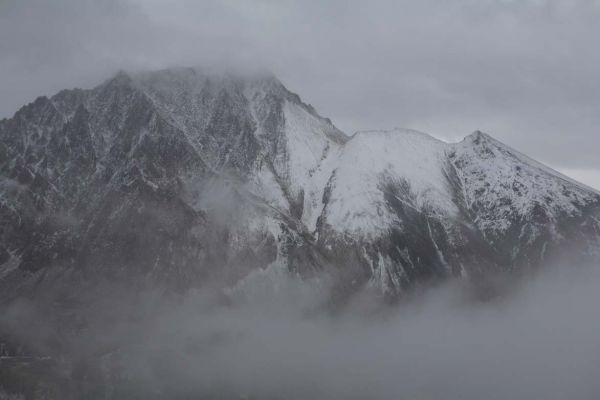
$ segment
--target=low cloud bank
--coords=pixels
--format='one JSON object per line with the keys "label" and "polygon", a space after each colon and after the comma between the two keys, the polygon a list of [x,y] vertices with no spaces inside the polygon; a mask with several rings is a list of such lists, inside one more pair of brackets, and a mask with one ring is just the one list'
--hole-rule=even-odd
{"label": "low cloud bank", "polygon": [[148,398],[215,396],[220,398],[285,399],[589,399],[600,397],[600,320],[598,312],[600,301],[600,269],[572,269],[548,272],[519,285],[518,289],[491,301],[473,301],[461,285],[450,285],[432,290],[407,304],[389,307],[379,305],[365,296],[342,311],[324,311],[326,285],[301,282],[267,274],[260,275],[223,297],[201,292],[192,293],[176,300],[163,301],[161,296],[149,295],[136,303],[121,301],[116,296],[106,300],[107,314],[120,314],[119,321],[112,324],[101,322],[82,333],[79,345],[80,355],[89,347],[97,350],[87,352],[88,357],[95,357],[113,379],[109,385],[115,398],[125,387]]}

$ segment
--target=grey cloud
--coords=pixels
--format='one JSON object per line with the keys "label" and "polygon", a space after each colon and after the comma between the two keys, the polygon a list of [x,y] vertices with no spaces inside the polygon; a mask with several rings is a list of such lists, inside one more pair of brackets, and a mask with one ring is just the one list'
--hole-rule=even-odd
{"label": "grey cloud", "polygon": [[0,115],[8,116],[21,105],[39,94],[49,94],[64,87],[93,85],[120,68],[133,69],[198,64],[223,64],[271,68],[285,83],[348,132],[361,129],[401,126],[423,130],[445,139],[457,139],[479,128],[532,156],[559,168],[600,170],[595,149],[600,145],[600,78],[600,52],[595,50],[600,32],[600,3],[592,0],[532,0],[390,1],[246,1],[134,0],[74,1],[4,0],[0,20],[1,43],[0,78]]}
{"label": "grey cloud", "polygon": [[[464,286],[450,285],[434,289],[395,308],[383,307],[366,295],[344,310],[331,314],[321,310],[327,285],[314,286],[293,279],[274,280],[267,274],[232,293],[228,304],[217,301],[211,294],[200,292],[169,301],[153,292],[138,294],[112,292],[88,310],[88,318],[96,322],[76,337],[80,345],[76,350],[83,354],[103,354],[112,349],[119,349],[116,364],[128,387],[143,398],[194,398],[213,395],[218,398],[361,399],[559,399],[593,399],[600,395],[600,340],[597,335],[600,325],[597,315],[599,270],[569,267],[521,282],[521,287],[492,301],[474,301]],[[35,311],[21,306],[13,312],[2,313],[0,324],[21,328],[34,343],[36,334],[43,339],[46,329],[30,330],[29,321],[35,321]],[[110,361],[110,352],[101,358]],[[29,319],[22,316],[29,310]]]}
{"label": "grey cloud", "polygon": [[[316,292],[305,287],[301,290],[291,282],[281,291],[265,296],[243,298],[243,303],[233,307],[215,308],[200,306],[196,297],[157,317],[133,360],[151,358],[169,342],[168,356],[164,361],[175,370],[183,385],[192,385],[194,391],[222,384],[236,392],[259,398],[277,398],[283,394],[290,398],[432,398],[461,399],[592,398],[600,394],[600,386],[595,378],[600,371],[597,331],[600,327],[593,315],[597,298],[598,272],[572,267],[525,282],[520,290],[496,301],[483,304],[471,302],[460,287],[450,286],[433,290],[427,296],[390,313],[365,306],[363,299],[346,312],[333,317],[311,312],[315,305]],[[200,354],[183,356],[190,343],[203,343],[207,346]],[[159,383],[152,375],[141,377]]]}

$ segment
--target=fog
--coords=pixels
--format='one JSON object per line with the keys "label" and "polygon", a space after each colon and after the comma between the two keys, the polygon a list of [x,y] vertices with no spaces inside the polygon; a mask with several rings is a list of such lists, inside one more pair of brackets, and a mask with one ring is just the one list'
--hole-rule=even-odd
{"label": "fog", "polygon": [[286,84],[347,133],[365,129],[389,129],[396,126],[421,130],[443,139],[455,140],[480,129],[533,157],[565,171],[595,187],[600,187],[600,167],[595,149],[599,147],[600,97],[598,74],[600,54],[596,49],[600,30],[600,3],[596,0],[422,0],[330,1],[214,0],[196,1],[118,0],[2,0],[0,6],[0,118],[11,116],[18,108],[38,96],[52,94],[64,88],[94,86],[119,70],[155,69],[173,66],[214,65],[258,66],[270,69]]}
{"label": "fog", "polygon": [[[69,352],[88,364],[95,363],[112,373],[111,383],[105,386],[112,395],[131,393],[147,398],[198,398],[323,399],[591,399],[600,396],[600,320],[598,316],[600,273],[597,268],[570,268],[548,271],[525,280],[491,300],[479,301],[464,282],[450,283],[404,299],[394,306],[384,305],[375,295],[364,293],[343,307],[327,307],[328,287],[326,280],[302,282],[272,267],[267,271],[257,271],[242,284],[224,293],[197,291],[178,297],[169,297],[151,290],[134,295],[111,294],[103,297],[88,309],[86,328],[71,340]],[[36,312],[22,303],[1,317],[2,326],[16,328]],[[35,329],[27,328],[30,340],[45,339],[48,352],[48,328],[36,317],[39,326]]]}

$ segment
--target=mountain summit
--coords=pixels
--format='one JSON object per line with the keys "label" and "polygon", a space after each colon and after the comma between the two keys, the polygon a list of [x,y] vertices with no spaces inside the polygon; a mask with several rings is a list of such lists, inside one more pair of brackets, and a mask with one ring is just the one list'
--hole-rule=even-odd
{"label": "mountain summit", "polygon": [[348,294],[368,285],[393,296],[415,285],[450,277],[475,277],[495,272],[534,268],[571,250],[580,257],[595,257],[600,251],[600,194],[534,161],[479,131],[456,143],[446,143],[412,130],[369,131],[347,136],[269,74],[246,75],[208,72],[200,69],[182,68],[134,74],[121,73],[91,90],[63,90],[51,98],[40,97],[0,123],[0,291],[9,298],[45,285],[56,285],[63,277],[156,282],[181,289],[207,284],[237,285],[256,271],[282,269],[304,276],[333,275],[340,290]]}

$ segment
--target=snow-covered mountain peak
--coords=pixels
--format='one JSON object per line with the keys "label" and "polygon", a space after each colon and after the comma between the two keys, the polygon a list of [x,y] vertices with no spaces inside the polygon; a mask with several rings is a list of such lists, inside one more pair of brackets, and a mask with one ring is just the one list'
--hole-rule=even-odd
{"label": "snow-covered mountain peak", "polygon": [[[156,272],[179,274],[184,280],[198,272],[197,266],[227,265],[237,278],[245,273],[238,265],[263,266],[274,262],[296,271],[334,267],[342,270],[357,268],[347,275],[358,282],[371,279],[385,292],[397,292],[402,285],[423,279],[452,275],[465,276],[491,268],[535,265],[552,250],[569,243],[585,243],[590,252],[600,243],[600,195],[477,130],[457,143],[446,143],[422,132],[406,129],[360,131],[348,137],[269,73],[240,74],[199,68],[175,68],[160,71],[118,74],[92,90],[65,90],[50,98],[42,97],[18,111],[13,118],[0,121],[0,210],[6,217],[0,230],[8,254],[23,254],[23,268],[42,268],[52,264],[44,261],[60,253],[59,261],[74,260],[71,251],[81,252],[82,259],[95,256],[101,266],[109,257],[115,264],[156,265]],[[77,215],[71,228],[41,216],[59,213]],[[54,244],[61,238],[63,250]]]}
{"label": "snow-covered mountain peak", "polygon": [[298,95],[290,91],[271,73],[260,71],[253,73],[239,73],[198,68],[174,68],[165,70],[136,73],[129,76],[117,76],[104,84],[102,90],[112,86],[116,94],[126,87],[145,98],[162,118],[180,131],[206,164],[214,170],[240,177],[248,183],[248,189],[274,206],[304,219],[313,226],[320,212],[320,205],[324,187],[333,166],[330,160],[348,138],[327,119],[320,116],[313,107],[303,102]]}
{"label": "snow-covered mountain peak", "polygon": [[402,202],[408,206],[430,214],[456,214],[458,210],[452,202],[452,195],[445,173],[445,143],[421,132],[407,129],[358,131],[343,147],[338,166],[333,179],[329,202],[326,209],[325,221],[335,230],[376,235],[386,232],[392,223],[400,223],[393,211],[388,207],[386,196],[391,187],[402,187]]}
{"label": "snow-covered mountain peak", "polygon": [[474,143],[478,144],[480,141],[484,140],[496,140],[488,134],[483,132],[479,130],[477,130],[464,137],[463,141],[468,142]]}
{"label": "snow-covered mountain peak", "polygon": [[[136,85],[133,76],[123,70],[119,70],[116,74],[88,92],[99,93],[113,93],[125,90],[136,90],[140,89]],[[81,89],[73,89],[71,90],[64,90],[58,93],[54,98],[62,99],[67,98],[75,92],[81,91]]]}
{"label": "snow-covered mountain peak", "polygon": [[456,149],[459,148],[465,149],[469,149],[478,153],[480,157],[489,159],[498,157],[502,158],[506,161],[512,160],[513,163],[522,163],[533,169],[536,169],[543,173],[551,175],[555,178],[563,181],[569,186],[574,186],[589,191],[599,193],[596,189],[587,186],[526,155],[498,140],[489,134],[480,131],[477,131],[465,137],[461,142],[453,144],[449,147]]}
{"label": "snow-covered mountain peak", "polygon": [[466,207],[479,216],[474,223],[492,240],[502,241],[517,226],[522,226],[520,234],[522,240],[534,241],[546,234],[562,237],[555,232],[547,233],[548,225],[567,216],[580,216],[588,207],[595,207],[600,201],[600,196],[585,186],[530,158],[493,138],[481,132],[475,132],[464,140],[449,147],[448,156],[454,167],[461,184]]}

